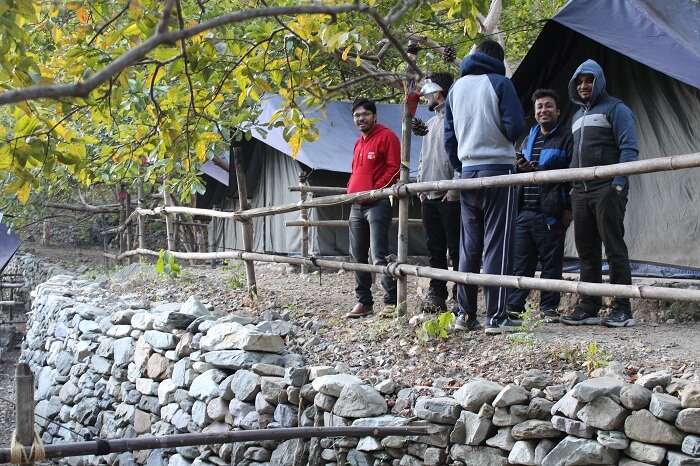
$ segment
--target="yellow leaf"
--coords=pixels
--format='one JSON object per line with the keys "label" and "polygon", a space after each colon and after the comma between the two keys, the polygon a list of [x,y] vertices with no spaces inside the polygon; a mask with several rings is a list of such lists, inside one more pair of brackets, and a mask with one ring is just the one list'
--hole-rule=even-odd
{"label": "yellow leaf", "polygon": [[195,147],[198,160],[203,162],[206,158],[206,145],[205,141],[198,141]]}
{"label": "yellow leaf", "polygon": [[296,158],[300,149],[302,141],[302,136],[301,132],[298,128],[290,137],[288,143],[292,152],[292,158]]}
{"label": "yellow leaf", "polygon": [[355,63],[357,67],[360,67],[361,65],[361,58],[359,54],[355,56]]}
{"label": "yellow leaf", "polygon": [[89,15],[87,11],[83,6],[76,11],[76,15],[81,24],[87,24],[89,20]]}
{"label": "yellow leaf", "polygon": [[352,45],[348,45],[344,50],[342,54],[342,59],[343,61],[347,61],[349,53],[352,47]]}
{"label": "yellow leaf", "polygon": [[17,198],[22,204],[26,204],[29,198],[29,193],[30,195],[31,188],[29,184],[25,182],[18,190],[16,194]]}

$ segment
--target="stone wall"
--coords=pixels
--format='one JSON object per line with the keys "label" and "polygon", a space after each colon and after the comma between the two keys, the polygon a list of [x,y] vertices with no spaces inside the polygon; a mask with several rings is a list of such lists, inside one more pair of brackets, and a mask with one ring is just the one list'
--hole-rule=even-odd
{"label": "stone wall", "polygon": [[285,351],[285,336],[294,332],[294,324],[269,311],[263,320],[240,312],[217,318],[215,312],[193,297],[184,303],[148,303],[133,296],[112,296],[96,284],[64,275],[54,277],[36,289],[32,317],[21,358],[31,364],[37,376],[36,399],[43,442],[50,444],[93,437],[117,438],[178,433],[302,426],[333,426],[434,425],[432,435],[325,439],[253,442],[128,453],[64,460],[71,464],[133,464],[186,466],[263,465],[503,465],[510,464],[533,465],[700,465],[700,377],[692,372],[679,379],[666,372],[650,373],[629,384],[623,369],[615,366],[599,370],[599,377],[588,378],[576,371],[556,379],[544,371],[532,370],[507,386],[474,378],[455,391],[450,387],[400,387],[389,379],[372,387],[353,375],[338,373],[330,366],[306,367],[300,355]]}

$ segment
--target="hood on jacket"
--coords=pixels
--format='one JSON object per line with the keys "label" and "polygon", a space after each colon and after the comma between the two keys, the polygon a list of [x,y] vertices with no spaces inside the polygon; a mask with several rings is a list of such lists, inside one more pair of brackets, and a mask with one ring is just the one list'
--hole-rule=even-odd
{"label": "hood on jacket", "polygon": [[593,106],[602,96],[606,95],[606,81],[604,73],[602,69],[598,63],[591,59],[585,61],[577,68],[569,82],[568,89],[570,99],[572,102],[581,106],[585,106],[585,104],[580,98],[576,89],[576,79],[581,74],[590,74],[594,76],[593,89],[589,106]]}
{"label": "hood on jacket", "polygon": [[461,76],[472,75],[495,74],[505,75],[505,67],[504,63],[490,56],[480,52],[474,52],[474,53],[467,55],[463,60],[460,68]]}

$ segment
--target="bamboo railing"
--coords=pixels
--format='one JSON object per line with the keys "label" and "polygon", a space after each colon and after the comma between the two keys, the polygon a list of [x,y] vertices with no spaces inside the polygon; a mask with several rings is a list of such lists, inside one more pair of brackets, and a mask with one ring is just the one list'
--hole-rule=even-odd
{"label": "bamboo railing", "polygon": [[[700,167],[700,152],[597,167],[575,168],[516,174],[474,179],[466,179],[400,184],[385,189],[349,194],[326,196],[290,204],[228,212],[186,207],[168,206],[151,209],[137,209],[134,213],[140,216],[178,214],[186,214],[216,218],[231,219],[248,225],[253,217],[274,215],[320,207],[383,199],[390,197],[405,198],[422,192],[456,190],[469,190],[518,185],[554,183],[569,181],[582,181],[611,178],[615,176],[631,175],[684,169]],[[564,292],[590,295],[700,302],[700,291],[650,286],[602,284],[499,275],[473,274],[407,265],[404,260],[383,266],[255,253],[248,250],[204,253],[186,253],[171,251],[176,258],[198,260],[227,259],[240,259],[246,262],[246,271],[252,269],[254,261],[286,263],[312,267],[387,273],[400,279],[408,275],[413,275],[478,286],[494,286]],[[119,261],[134,255],[158,255],[156,251],[141,248],[110,256]],[[335,221],[319,221],[299,220],[288,222],[288,226],[336,226]],[[307,190],[300,186],[297,190],[311,192],[311,187]],[[404,225],[408,226],[411,222],[406,219]],[[407,241],[406,235],[398,240]]]}

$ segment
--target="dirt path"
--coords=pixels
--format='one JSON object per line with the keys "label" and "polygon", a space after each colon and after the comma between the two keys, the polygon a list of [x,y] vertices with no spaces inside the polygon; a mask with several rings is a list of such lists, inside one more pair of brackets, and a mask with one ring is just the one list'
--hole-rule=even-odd
{"label": "dirt path", "polygon": [[14,417],[15,415],[14,400],[15,396],[14,385],[14,379],[15,363],[19,355],[18,351],[6,353],[2,362],[0,362],[0,446],[7,447],[11,441],[11,436],[14,429],[15,421]]}

